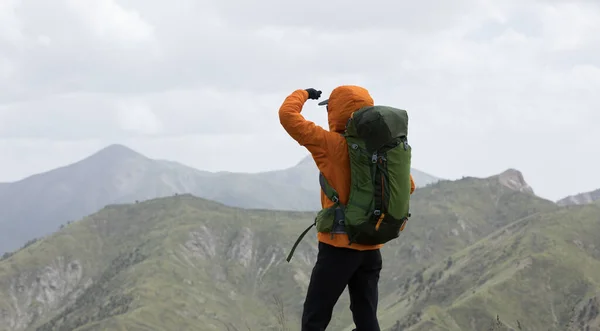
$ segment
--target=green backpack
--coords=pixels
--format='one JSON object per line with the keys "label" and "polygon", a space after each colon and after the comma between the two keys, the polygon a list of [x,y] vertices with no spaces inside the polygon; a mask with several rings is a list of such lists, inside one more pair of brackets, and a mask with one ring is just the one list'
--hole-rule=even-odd
{"label": "green backpack", "polygon": [[384,106],[368,106],[360,109],[353,113],[347,124],[343,135],[348,145],[351,174],[351,186],[348,204],[344,205],[339,201],[337,192],[328,183],[321,172],[319,176],[321,188],[327,197],[335,204],[331,207],[323,209],[317,214],[315,221],[299,236],[287,258],[289,262],[297,246],[312,226],[316,226],[318,232],[331,233],[347,233],[351,244],[377,245],[385,243],[398,237],[410,215],[409,208],[411,184],[410,175],[412,150],[408,142],[408,115],[405,110]]}

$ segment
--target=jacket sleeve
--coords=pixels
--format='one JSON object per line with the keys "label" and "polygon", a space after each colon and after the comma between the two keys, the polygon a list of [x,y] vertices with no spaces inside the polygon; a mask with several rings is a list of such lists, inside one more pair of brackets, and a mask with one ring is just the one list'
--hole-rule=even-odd
{"label": "jacket sleeve", "polygon": [[411,189],[410,194],[412,194],[415,190],[416,186],[414,180],[412,176],[412,173],[410,176],[411,185]]}
{"label": "jacket sleeve", "polygon": [[321,127],[312,122],[305,119],[301,114],[304,103],[308,100],[308,93],[304,90],[299,89],[290,94],[284,101],[279,110],[279,115],[280,123],[289,135],[301,145],[306,147],[309,151],[314,152],[325,149],[327,143],[326,139],[329,132]]}

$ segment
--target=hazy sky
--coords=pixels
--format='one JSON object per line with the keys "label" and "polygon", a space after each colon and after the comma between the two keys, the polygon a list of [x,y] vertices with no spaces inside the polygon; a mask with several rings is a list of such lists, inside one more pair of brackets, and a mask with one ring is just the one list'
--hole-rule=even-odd
{"label": "hazy sky", "polygon": [[[408,109],[410,117],[410,141],[414,149],[412,166],[440,177],[489,176],[511,167],[521,170],[538,195],[553,199],[600,187],[600,131],[596,130],[600,121],[600,9],[598,1],[447,0],[346,2],[341,0],[289,2],[282,1],[180,0],[171,2],[155,0],[0,0],[0,181],[11,181],[76,161],[111,143],[122,143],[150,157],[170,159],[205,170],[256,171],[293,166],[307,151],[288,137],[280,125],[277,112],[282,100],[296,88],[321,88],[325,98],[337,84],[358,84],[368,88],[377,103]],[[302,114],[326,127],[326,112],[310,100]]]}

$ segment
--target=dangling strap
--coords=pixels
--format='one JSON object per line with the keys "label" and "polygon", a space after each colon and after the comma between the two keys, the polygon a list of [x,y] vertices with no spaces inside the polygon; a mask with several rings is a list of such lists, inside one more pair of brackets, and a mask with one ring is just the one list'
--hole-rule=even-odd
{"label": "dangling strap", "polygon": [[[335,210],[340,206],[344,207],[344,205],[339,202],[339,198],[338,194],[334,188],[329,185],[326,179],[321,172],[319,175],[319,181],[321,188],[324,193],[334,204],[331,209]],[[316,217],[314,223],[304,230],[298,238],[292,248],[286,260],[289,263],[295,250],[300,242],[311,228],[316,225]],[[338,212],[335,213],[338,214]]]}
{"label": "dangling strap", "polygon": [[289,263],[295,250],[299,244],[300,242],[311,228],[316,225],[316,219],[315,217],[315,222],[312,224],[302,232],[302,233],[298,238],[294,244],[286,260]]}

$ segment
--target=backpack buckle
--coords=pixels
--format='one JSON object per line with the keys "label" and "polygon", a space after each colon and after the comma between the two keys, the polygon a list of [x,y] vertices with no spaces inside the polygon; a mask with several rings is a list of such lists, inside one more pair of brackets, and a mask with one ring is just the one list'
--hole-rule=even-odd
{"label": "backpack buckle", "polygon": [[375,216],[379,216],[381,213],[381,211],[379,210],[374,210],[373,213]]}

